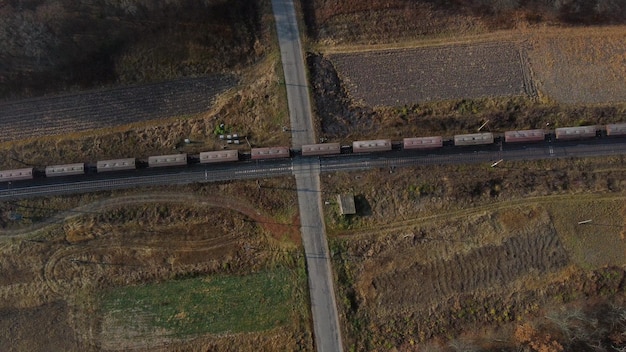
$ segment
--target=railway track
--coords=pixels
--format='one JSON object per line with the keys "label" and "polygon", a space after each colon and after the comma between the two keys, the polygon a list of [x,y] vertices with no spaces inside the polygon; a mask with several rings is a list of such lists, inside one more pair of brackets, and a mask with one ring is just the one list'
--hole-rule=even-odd
{"label": "railway track", "polygon": [[196,164],[180,168],[146,169],[115,173],[69,177],[54,179],[39,179],[2,184],[0,190],[0,201],[114,190],[141,187],[188,184],[202,182],[216,182],[249,179],[259,179],[299,174],[293,165],[296,160],[306,159],[318,165],[321,173],[357,171],[379,168],[388,169],[392,172],[394,168],[427,165],[492,163],[499,160],[513,161],[576,157],[586,157],[620,155],[626,154],[626,141],[619,139],[602,139],[577,142],[545,143],[513,146],[502,150],[496,145],[468,147],[464,149],[446,148],[425,153],[424,151],[399,151],[383,153],[353,154],[330,156],[298,157],[289,159],[253,161],[219,165]]}

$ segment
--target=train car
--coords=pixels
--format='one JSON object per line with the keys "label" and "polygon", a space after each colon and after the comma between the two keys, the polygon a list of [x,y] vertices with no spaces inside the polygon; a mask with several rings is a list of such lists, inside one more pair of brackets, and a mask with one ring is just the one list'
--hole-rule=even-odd
{"label": "train car", "polygon": [[200,163],[214,163],[235,161],[239,161],[239,154],[237,150],[224,150],[222,151],[200,152],[199,157]]}
{"label": "train car", "polygon": [[136,158],[127,158],[125,159],[118,159],[97,161],[97,165],[96,165],[98,173],[103,172],[115,171],[128,170],[132,170],[136,169]]}
{"label": "train car", "polygon": [[596,136],[597,126],[593,125],[593,126],[568,127],[560,128],[556,128],[555,130],[556,140],[570,140],[579,139],[592,138]]}
{"label": "train car", "polygon": [[606,127],[606,132],[607,136],[622,136],[626,135],[626,123],[621,123],[617,124],[607,124]]}
{"label": "train car", "polygon": [[23,169],[5,170],[0,172],[0,182],[5,181],[9,181],[26,180],[33,179],[34,173],[33,175],[34,168],[21,168]]}
{"label": "train car", "polygon": [[493,144],[494,140],[493,133],[487,132],[489,133],[482,133],[459,135],[454,135],[454,146],[467,146],[478,145]]}
{"label": "train car", "polygon": [[339,143],[323,143],[321,144],[303,145],[301,151],[302,155],[304,156],[323,155],[340,154],[341,148]]}
{"label": "train car", "polygon": [[509,131],[505,132],[505,143],[528,142],[539,142],[545,140],[545,131],[542,129],[534,129],[532,130],[527,130]]}
{"label": "train car", "polygon": [[187,154],[181,154],[166,155],[158,156],[153,156],[149,157],[148,162],[149,167],[159,167],[178,166],[187,165]]}
{"label": "train car", "polygon": [[392,144],[390,139],[385,139],[381,140],[377,140],[355,141],[353,143],[353,153],[365,152],[369,152],[392,151]]}
{"label": "train car", "polygon": [[54,165],[45,167],[45,175],[48,177],[64,176],[85,174],[85,163],[74,163],[76,164]]}
{"label": "train car", "polygon": [[282,158],[286,158],[290,157],[290,152],[289,148],[285,147],[268,147],[264,148],[251,148],[251,159],[254,160],[267,159]]}
{"label": "train car", "polygon": [[443,140],[441,136],[434,136],[432,137],[405,138],[403,140],[403,149],[422,149],[439,148],[443,146]]}

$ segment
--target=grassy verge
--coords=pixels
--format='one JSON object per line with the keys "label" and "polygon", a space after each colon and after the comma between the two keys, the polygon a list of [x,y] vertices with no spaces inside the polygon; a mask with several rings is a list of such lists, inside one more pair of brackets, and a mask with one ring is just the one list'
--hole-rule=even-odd
{"label": "grassy verge", "polygon": [[294,307],[303,304],[294,300],[294,291],[304,283],[297,273],[284,267],[243,276],[218,276],[169,281],[149,285],[117,288],[107,292],[102,296],[101,305],[105,316],[121,325],[132,327],[140,316],[148,331],[163,331],[167,334],[178,337],[190,335],[252,332],[266,330],[289,324],[294,317]]}

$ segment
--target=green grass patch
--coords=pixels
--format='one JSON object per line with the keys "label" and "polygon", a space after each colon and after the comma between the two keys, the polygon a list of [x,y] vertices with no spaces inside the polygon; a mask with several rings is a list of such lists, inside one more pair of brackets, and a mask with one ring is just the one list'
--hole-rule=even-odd
{"label": "green grass patch", "polygon": [[135,325],[139,322],[145,325],[139,329],[146,331],[160,331],[167,335],[179,337],[207,333],[236,333],[262,331],[289,324],[299,313],[296,291],[299,285],[306,285],[305,279],[295,270],[280,268],[243,276],[213,276],[169,281],[141,286],[115,288],[105,293],[101,298],[101,308],[105,319],[112,319],[116,325],[138,329]]}

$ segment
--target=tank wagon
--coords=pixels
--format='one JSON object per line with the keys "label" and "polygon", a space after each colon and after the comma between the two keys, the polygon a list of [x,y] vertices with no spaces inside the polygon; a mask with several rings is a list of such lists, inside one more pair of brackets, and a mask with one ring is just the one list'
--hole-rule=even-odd
{"label": "tank wagon", "polygon": [[545,131],[542,129],[535,129],[531,130],[506,131],[504,135],[506,143],[525,142],[537,142],[545,140]]}
{"label": "tank wagon", "polygon": [[45,167],[45,173],[47,177],[65,176],[74,175],[79,175],[84,174],[85,170],[85,163],[73,163],[75,164],[54,165]]}
{"label": "tank wagon", "polygon": [[304,156],[323,155],[340,154],[341,148],[339,143],[323,143],[320,144],[303,145],[301,151],[302,155]]}
{"label": "tank wagon", "polygon": [[187,165],[187,154],[179,154],[156,156],[150,156],[148,159],[148,163],[149,167],[159,167],[178,166]]}
{"label": "tank wagon", "polygon": [[282,158],[286,158],[290,157],[290,149],[286,147],[267,147],[263,148],[251,148],[251,159],[254,160],[267,159]]}
{"label": "tank wagon", "polygon": [[33,173],[34,169],[32,168],[23,168],[19,169],[0,171],[0,181],[9,181],[26,180],[33,179],[34,175]]}
{"label": "tank wagon", "polygon": [[494,140],[494,134],[489,132],[490,133],[478,133],[474,134],[454,135],[454,145],[459,146],[469,146],[476,145],[493,144]]}
{"label": "tank wagon", "polygon": [[97,172],[122,171],[120,170],[132,170],[136,169],[136,162],[135,158],[129,158],[125,159],[119,159],[98,161],[96,166],[97,168]]}
{"label": "tank wagon", "polygon": [[200,152],[199,157],[200,163],[213,163],[235,161],[239,161],[239,154],[237,150],[225,150],[223,151]]}
{"label": "tank wagon", "polygon": [[353,152],[357,153],[362,152],[373,152],[390,151],[392,148],[391,139],[384,139],[382,140],[378,140],[356,141],[353,142]]}
{"label": "tank wagon", "polygon": [[560,128],[556,128],[555,130],[556,140],[570,140],[579,139],[592,138],[596,136],[597,126],[592,126],[568,127]]}
{"label": "tank wagon", "polygon": [[403,140],[403,149],[421,149],[438,148],[443,146],[443,140],[441,136],[434,136],[432,137],[405,138]]}
{"label": "tank wagon", "polygon": [[618,124],[607,124],[606,127],[606,132],[607,136],[622,136],[626,135],[626,123],[622,123]]}

